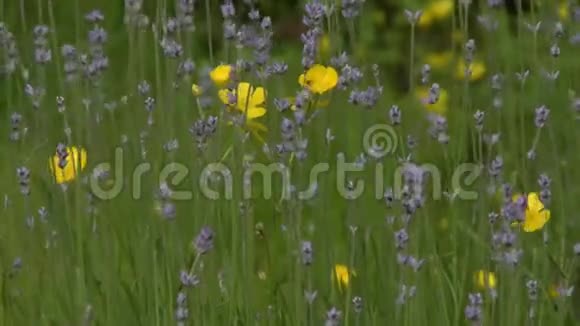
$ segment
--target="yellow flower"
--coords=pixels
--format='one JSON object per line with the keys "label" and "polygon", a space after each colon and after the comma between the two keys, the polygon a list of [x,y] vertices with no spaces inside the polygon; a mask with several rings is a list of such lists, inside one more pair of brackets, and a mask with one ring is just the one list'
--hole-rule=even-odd
{"label": "yellow flower", "polygon": [[425,62],[430,65],[432,69],[440,69],[448,67],[451,62],[453,58],[453,53],[450,51],[444,51],[446,52],[432,53],[428,54],[425,59]]}
{"label": "yellow flower", "polygon": [[[85,149],[73,146],[65,148],[67,156],[63,162],[57,153],[49,159],[49,168],[55,179],[56,183],[61,184],[69,182],[75,179],[78,174],[84,169],[87,163],[87,153]],[[60,165],[61,162],[65,164],[62,168]]]}
{"label": "yellow flower", "polygon": [[422,28],[426,28],[432,25],[434,21],[433,15],[430,12],[424,11],[421,15],[418,22],[417,21],[417,26],[421,27]]}
{"label": "yellow flower", "polygon": [[345,265],[340,264],[336,264],[334,268],[334,274],[333,272],[332,277],[338,284],[340,289],[347,288],[350,282],[351,276],[356,276],[356,273],[353,271],[349,271],[348,267]]}
{"label": "yellow flower", "polygon": [[[229,105],[240,112],[245,113],[248,119],[252,119],[260,117],[266,114],[266,109],[264,108],[266,96],[266,93],[263,87],[255,87],[246,82],[240,82],[235,90],[224,89],[220,90],[218,94],[220,99],[224,104]],[[229,104],[231,95],[235,97],[237,102],[233,105]]]}
{"label": "yellow flower", "polygon": [[[537,193],[533,192],[527,195],[527,207],[525,213],[525,219],[523,223],[523,228],[524,232],[532,232],[536,231],[541,230],[548,221],[551,216],[550,210],[546,209],[543,204],[539,198]],[[512,199],[517,202],[521,195],[515,195]]]}
{"label": "yellow flower", "polygon": [[213,69],[210,73],[210,77],[215,84],[215,85],[219,87],[223,87],[226,86],[230,79],[230,78],[232,71],[232,65],[222,64]]}
{"label": "yellow flower", "polygon": [[[258,118],[266,114],[266,108],[264,107],[266,98],[266,93],[263,87],[255,87],[245,81],[238,84],[238,85],[236,90],[223,89],[218,92],[220,100],[231,108],[246,114],[245,124],[244,127],[252,133],[260,142],[265,143],[264,139],[258,134],[261,132],[267,132],[267,127],[254,119]],[[236,98],[236,103],[232,105],[229,103],[231,95]]]}
{"label": "yellow flower", "polygon": [[453,10],[453,5],[454,1],[452,0],[440,0],[436,1],[433,1],[429,7],[428,7],[427,11],[431,13],[436,20],[442,20],[448,17],[452,14]]}
{"label": "yellow flower", "polygon": [[483,270],[479,270],[476,274],[476,284],[479,288],[483,290],[488,289],[493,289],[495,288],[497,284],[497,280],[495,274],[492,272],[485,271]]}
{"label": "yellow flower", "polygon": [[446,114],[448,106],[448,94],[446,90],[442,88],[440,89],[440,93],[438,101],[433,104],[428,103],[429,93],[429,89],[424,87],[416,89],[416,96],[422,103],[427,110],[431,112],[442,116]]}
{"label": "yellow flower", "polygon": [[425,9],[422,14],[418,23],[418,26],[423,28],[431,26],[434,22],[446,19],[448,17],[452,14],[453,10],[453,0],[435,0],[430,3]]}
{"label": "yellow flower", "polygon": [[326,67],[319,64],[314,64],[305,74],[301,74],[298,81],[300,85],[308,89],[313,93],[322,94],[336,87],[338,80],[338,74],[336,70],[332,67]]}
{"label": "yellow flower", "polygon": [[558,14],[559,18],[563,21],[567,21],[569,17],[569,6],[567,2],[563,1],[559,4],[558,9]]}
{"label": "yellow flower", "polygon": [[562,283],[558,284],[553,283],[548,286],[548,287],[547,291],[550,298],[555,299],[564,298],[572,296],[572,295],[574,291],[574,286],[570,287],[567,287],[565,283],[563,285]]}
{"label": "yellow flower", "polygon": [[[468,80],[475,81],[480,80],[484,76],[486,72],[486,68],[484,63],[480,61],[475,61],[469,65],[471,73]],[[460,80],[464,80],[466,73],[466,67],[465,62],[462,60],[458,62],[456,73],[456,78]]]}
{"label": "yellow flower", "polygon": [[192,84],[192,94],[196,97],[200,96],[202,92],[202,91],[199,85],[195,84]]}

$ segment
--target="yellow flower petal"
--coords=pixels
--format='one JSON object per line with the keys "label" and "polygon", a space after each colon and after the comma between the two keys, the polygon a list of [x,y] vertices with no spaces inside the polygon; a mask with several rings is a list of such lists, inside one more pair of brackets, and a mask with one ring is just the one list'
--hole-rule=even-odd
{"label": "yellow flower petal", "polygon": [[[469,67],[471,71],[471,75],[469,77],[469,81],[476,81],[482,79],[486,72],[486,68],[484,63],[479,61],[474,61],[476,62],[471,63]],[[464,61],[459,61],[456,72],[456,78],[460,80],[464,80],[466,73],[466,66]]]}
{"label": "yellow flower petal", "polygon": [[551,217],[550,210],[546,209],[543,204],[540,200],[537,193],[530,193],[528,196],[528,206],[526,211],[526,215],[523,227],[524,232],[533,232],[539,230],[541,230],[550,218]]}
{"label": "yellow flower petal", "polygon": [[249,83],[245,82],[240,82],[237,87],[235,94],[237,98],[237,105],[238,109],[245,109],[246,106],[250,106],[250,102],[249,104],[247,99],[251,97],[251,92],[253,91],[252,87]]}
{"label": "yellow flower petal", "polygon": [[192,94],[196,97],[200,96],[202,92],[200,86],[196,84],[192,84]]}
{"label": "yellow flower petal", "polygon": [[301,74],[299,77],[298,81],[301,86],[304,87],[306,86],[305,81],[305,74]]}
{"label": "yellow flower petal", "polygon": [[441,20],[446,18],[450,16],[453,10],[453,0],[437,0],[439,1],[435,1],[429,6],[428,10],[433,16],[436,20]]}
{"label": "yellow flower petal", "polygon": [[567,21],[569,17],[569,6],[567,2],[563,1],[559,4],[558,9],[558,15],[561,21]]}
{"label": "yellow flower petal", "polygon": [[337,282],[340,288],[346,287],[348,286],[350,282],[350,278],[351,274],[347,266],[340,264],[336,264],[334,268],[334,272],[333,277]]}
{"label": "yellow flower petal", "polygon": [[450,17],[453,11],[453,0],[437,0],[431,2],[425,9],[422,14],[418,22],[418,26],[422,28],[426,28],[430,26],[437,21],[440,21]]}
{"label": "yellow flower petal", "polygon": [[424,11],[421,15],[418,22],[417,21],[417,26],[421,28],[425,28],[429,27],[433,24],[434,20],[433,16],[430,12],[426,11]]}
{"label": "yellow flower petal", "polygon": [[326,92],[332,89],[337,86],[338,80],[338,74],[336,70],[332,67],[326,67],[319,64],[315,64],[304,74],[300,75],[298,79],[299,84],[304,87],[309,89],[313,93],[321,94]]}
{"label": "yellow flower petal", "polygon": [[337,72],[334,68],[330,67],[326,67],[326,72],[323,78],[322,79],[322,83],[324,88],[324,92],[333,88],[337,85],[338,79],[338,74]]}
{"label": "yellow flower petal", "polygon": [[224,104],[229,105],[229,96],[232,92],[230,90],[226,89],[223,89],[218,91],[218,96],[219,98]]}
{"label": "yellow flower petal", "polygon": [[251,107],[253,107],[261,106],[265,103],[266,99],[266,93],[263,87],[258,87],[252,92],[249,105]]}
{"label": "yellow flower petal", "polygon": [[439,99],[436,103],[432,104],[428,103],[429,93],[429,89],[425,87],[421,87],[416,90],[416,96],[421,102],[426,109],[430,112],[443,116],[446,114],[448,106],[448,93],[445,89],[441,88],[440,91]]}
{"label": "yellow flower petal", "polygon": [[222,64],[213,69],[210,73],[210,77],[216,86],[221,87],[222,87],[226,86],[230,79],[230,77],[232,70],[232,65]]}
{"label": "yellow flower petal", "polygon": [[49,168],[54,177],[56,183],[61,184],[69,182],[75,179],[80,172],[86,167],[87,161],[87,151],[83,148],[78,148],[74,146],[65,148],[69,156],[66,159],[66,163],[62,169],[59,165],[60,161],[60,157],[56,154],[49,159]]}
{"label": "yellow flower petal", "polygon": [[[253,136],[257,138],[260,142],[265,143],[264,139],[259,134],[259,132],[266,132],[267,128],[262,124],[253,120],[265,115],[267,111],[265,107],[263,107],[266,101],[266,90],[262,87],[255,87],[247,82],[240,82],[235,90],[222,89],[218,93],[219,98],[224,104],[229,105],[229,108],[245,114],[246,116],[243,128],[251,132]],[[229,103],[229,98],[231,94],[236,95],[237,100],[234,106]]]}
{"label": "yellow flower petal", "polygon": [[497,281],[495,274],[492,272],[485,271],[483,270],[479,270],[476,274],[476,283],[479,288],[483,290],[486,289],[493,289],[496,287]]}
{"label": "yellow flower petal", "polygon": [[247,119],[254,119],[265,115],[267,111],[266,110],[265,108],[259,107],[252,107],[247,109],[246,114]]}
{"label": "yellow flower petal", "polygon": [[[551,213],[550,210],[546,209],[543,204],[539,198],[537,193],[533,192],[528,194],[527,199],[527,207],[525,213],[525,219],[523,223],[521,223],[524,232],[534,232],[542,229],[551,217]],[[517,194],[512,197],[514,201],[518,200],[522,195]],[[518,223],[513,223],[512,226],[518,226]]]}
{"label": "yellow flower petal", "polygon": [[244,112],[247,108],[251,108],[261,106],[264,104],[266,96],[264,88],[260,87],[256,88],[250,84],[246,82],[240,82],[235,93],[237,100],[237,109]]}
{"label": "yellow flower petal", "polygon": [[425,61],[428,64],[434,69],[440,69],[448,67],[453,57],[453,53],[450,51],[444,51],[446,52],[435,53],[431,53],[426,56]]}
{"label": "yellow flower petal", "polygon": [[265,103],[266,99],[266,93],[263,87],[259,87],[255,88],[250,84],[246,82],[241,82],[238,86],[236,92],[228,89],[223,89],[218,92],[218,96],[222,102],[227,105],[230,105],[229,100],[231,95],[235,95],[238,100],[234,108],[241,112],[247,112],[249,117],[253,118],[262,116],[266,113],[266,109],[262,107]]}

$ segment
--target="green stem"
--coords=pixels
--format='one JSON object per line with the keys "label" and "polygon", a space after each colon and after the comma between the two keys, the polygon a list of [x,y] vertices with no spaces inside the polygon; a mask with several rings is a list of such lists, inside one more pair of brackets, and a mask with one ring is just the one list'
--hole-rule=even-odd
{"label": "green stem", "polygon": [[213,66],[214,61],[213,54],[213,49],[212,28],[210,0],[205,0],[206,22],[207,31],[208,35],[207,36],[210,62]]}
{"label": "green stem", "polygon": [[409,92],[412,93],[414,89],[414,66],[415,44],[415,25],[413,22],[411,25],[410,47],[410,53],[409,58],[410,62],[409,73]]}

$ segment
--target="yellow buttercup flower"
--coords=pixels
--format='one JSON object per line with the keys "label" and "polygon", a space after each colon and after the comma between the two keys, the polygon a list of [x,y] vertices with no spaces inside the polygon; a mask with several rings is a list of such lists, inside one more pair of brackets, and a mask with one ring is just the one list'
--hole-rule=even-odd
{"label": "yellow buttercup flower", "polygon": [[[469,65],[471,73],[468,80],[472,81],[476,81],[482,79],[486,72],[486,67],[484,63],[480,61],[475,61]],[[462,60],[458,62],[456,73],[456,78],[460,80],[464,80],[466,76],[466,67],[465,62]]]}
{"label": "yellow buttercup flower", "polygon": [[202,93],[201,87],[200,86],[196,84],[192,84],[192,94],[196,97],[200,96]]}
{"label": "yellow buttercup flower", "polygon": [[[524,232],[532,232],[536,231],[541,230],[548,221],[551,216],[550,210],[546,209],[540,199],[537,193],[533,192],[527,195],[527,207],[525,213],[525,219],[523,223],[523,228]],[[521,195],[515,195],[513,198],[514,201],[517,201]]]}
{"label": "yellow buttercup flower", "polygon": [[232,71],[232,65],[222,64],[212,70],[209,75],[212,80],[216,86],[221,87],[225,87],[230,80],[230,78]]}
{"label": "yellow buttercup flower", "polygon": [[435,113],[442,116],[446,114],[448,106],[448,93],[445,89],[441,88],[439,98],[437,102],[433,104],[428,103],[429,93],[429,89],[425,87],[420,87],[416,89],[416,96],[421,102],[428,111]]}
{"label": "yellow buttercup flower", "polygon": [[[266,114],[266,109],[264,108],[266,97],[266,93],[263,87],[255,87],[246,82],[240,82],[235,90],[224,89],[220,90],[218,94],[221,101],[225,104],[243,113],[245,112],[248,119],[252,119],[260,117]],[[229,101],[232,96],[236,98],[236,103],[232,105]]]}
{"label": "yellow buttercup flower", "polygon": [[334,268],[334,272],[332,275],[332,279],[336,281],[338,284],[340,289],[346,288],[349,284],[351,279],[351,276],[356,276],[356,273],[354,271],[350,271],[346,265],[338,264],[336,264]]}
{"label": "yellow buttercup flower", "polygon": [[447,18],[452,14],[454,5],[452,0],[435,0],[430,3],[424,10],[418,22],[418,26],[423,27],[427,27],[431,26],[434,22],[443,20]]}
{"label": "yellow buttercup flower", "polygon": [[[244,127],[250,131],[260,142],[264,143],[263,139],[259,134],[259,132],[265,132],[269,129],[260,122],[253,120],[266,114],[267,111],[265,107],[266,93],[263,87],[255,87],[245,81],[238,84],[238,85],[236,90],[223,89],[218,92],[220,100],[231,108],[242,113],[245,113],[246,117]],[[231,97],[236,97],[236,103],[232,104],[230,102]]]}
{"label": "yellow buttercup flower", "polygon": [[63,162],[57,153],[49,159],[49,168],[57,184],[61,184],[69,182],[75,179],[80,172],[84,169],[87,163],[87,153],[85,149],[73,146],[71,147],[66,147],[66,151],[67,155]]}
{"label": "yellow buttercup flower", "polygon": [[567,2],[563,1],[559,4],[558,9],[558,14],[559,18],[563,21],[567,21],[569,17],[569,6]]}
{"label": "yellow buttercup flower", "polygon": [[565,283],[555,284],[557,283],[553,283],[549,285],[547,290],[549,297],[555,300],[560,298],[564,298],[572,296],[573,292],[575,291],[575,287],[574,286],[568,287]]}
{"label": "yellow buttercup flower", "polygon": [[448,17],[452,14],[453,10],[454,1],[452,0],[439,0],[437,1],[433,1],[429,7],[428,7],[427,11],[431,13],[436,20],[442,20]]}
{"label": "yellow buttercup flower", "polygon": [[434,19],[433,15],[429,12],[424,11],[421,15],[418,22],[417,21],[417,26],[418,26],[422,28],[426,28],[432,25],[434,21]]}
{"label": "yellow buttercup flower", "polygon": [[338,80],[338,73],[334,68],[329,66],[327,67],[319,64],[315,64],[303,74],[300,75],[298,81],[300,85],[308,89],[313,93],[322,94],[336,87]]}
{"label": "yellow buttercup flower", "polygon": [[453,53],[450,51],[444,51],[446,52],[432,53],[428,54],[425,58],[425,63],[429,64],[430,65],[432,69],[441,69],[445,68],[449,66],[453,58]]}
{"label": "yellow buttercup flower", "polygon": [[489,289],[493,289],[495,288],[497,284],[497,280],[495,275],[493,272],[483,271],[485,270],[480,270],[476,273],[475,277],[476,281],[476,285],[482,290]]}

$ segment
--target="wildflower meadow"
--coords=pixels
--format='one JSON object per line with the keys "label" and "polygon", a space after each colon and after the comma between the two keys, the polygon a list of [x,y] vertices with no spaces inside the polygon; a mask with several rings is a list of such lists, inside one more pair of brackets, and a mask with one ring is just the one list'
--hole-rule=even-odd
{"label": "wildflower meadow", "polygon": [[580,150],[580,59],[580,2],[559,0],[239,0],[0,0],[0,325],[580,325]]}

